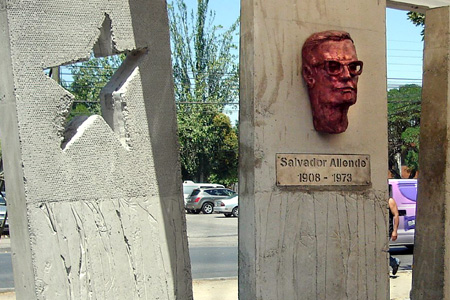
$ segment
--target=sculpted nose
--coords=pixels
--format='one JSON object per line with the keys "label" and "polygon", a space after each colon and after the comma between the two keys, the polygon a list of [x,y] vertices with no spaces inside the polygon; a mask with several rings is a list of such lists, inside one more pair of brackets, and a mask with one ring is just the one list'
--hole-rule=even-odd
{"label": "sculpted nose", "polygon": [[349,68],[348,66],[343,66],[342,69],[341,78],[346,79],[350,79],[352,77],[350,73]]}

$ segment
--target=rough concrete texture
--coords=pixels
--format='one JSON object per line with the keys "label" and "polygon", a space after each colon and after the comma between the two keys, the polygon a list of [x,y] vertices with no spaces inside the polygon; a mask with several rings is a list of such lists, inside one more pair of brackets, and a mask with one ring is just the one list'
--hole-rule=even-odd
{"label": "rough concrete texture", "polygon": [[415,240],[412,299],[450,299],[449,281],[450,279],[449,256],[450,242],[448,236],[450,212],[450,199],[449,186],[450,182],[449,165],[449,125],[450,89],[449,85],[450,23],[450,7],[429,10],[426,15],[427,24],[425,35],[424,63],[420,139],[420,178],[418,182],[417,221]]}
{"label": "rough concrete texture", "polygon": [[[176,118],[171,73],[168,22],[165,1],[155,0],[40,1],[24,0],[0,1],[0,75],[0,133],[4,157],[11,231],[15,287],[18,299],[192,299],[192,290],[176,139]],[[105,111],[105,118],[93,116],[74,129],[66,144],[62,146],[64,121],[73,97],[56,82],[44,74],[44,69],[89,58],[93,49],[97,56],[132,51],[108,87],[111,96],[103,94],[106,100],[114,98],[118,107]]]}
{"label": "rough concrete texture", "polygon": [[[222,278],[219,279],[193,280],[193,291],[195,300],[238,300],[238,289],[237,278]],[[390,300],[406,300],[410,299],[411,281],[411,271],[399,271],[396,276],[393,276],[390,280]],[[0,300],[15,300],[16,298],[14,292],[2,292],[0,289]]]}
{"label": "rough concrete texture", "polygon": [[[385,1],[305,1],[253,0],[241,2],[241,63],[240,154],[239,299],[245,300],[268,299],[388,299],[389,293],[387,251],[388,247],[387,228],[387,126],[385,36]],[[358,102],[349,110],[349,126],[346,132],[338,135],[319,134],[314,130],[307,91],[301,77],[301,48],[308,35],[325,30],[344,30],[349,32],[354,40],[359,59],[364,61],[364,70],[358,82]],[[277,187],[275,161],[277,153],[350,154],[370,154],[372,186],[364,189],[350,189],[306,190],[294,187]]]}

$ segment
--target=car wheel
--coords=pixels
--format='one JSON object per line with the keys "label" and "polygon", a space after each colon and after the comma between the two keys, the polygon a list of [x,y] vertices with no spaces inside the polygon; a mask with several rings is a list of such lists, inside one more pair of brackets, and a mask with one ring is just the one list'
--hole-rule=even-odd
{"label": "car wheel", "polygon": [[202,210],[204,214],[210,214],[212,213],[214,208],[212,203],[208,202],[207,201],[204,205],[203,203]]}
{"label": "car wheel", "polygon": [[235,217],[238,217],[238,207],[234,207],[232,211],[232,215]]}
{"label": "car wheel", "polygon": [[224,213],[224,216],[227,217],[231,217],[231,213]]}

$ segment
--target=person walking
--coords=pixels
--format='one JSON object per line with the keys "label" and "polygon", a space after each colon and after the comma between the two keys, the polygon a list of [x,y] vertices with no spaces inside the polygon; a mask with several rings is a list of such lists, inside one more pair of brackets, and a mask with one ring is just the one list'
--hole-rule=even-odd
{"label": "person walking", "polygon": [[[396,202],[395,201],[391,196],[388,201],[389,203],[389,234],[390,240],[394,241],[396,240],[398,236],[397,232],[399,223],[399,214]],[[400,265],[400,261],[399,259],[394,257],[389,254],[390,266],[392,269],[392,274],[395,276],[397,272]]]}

